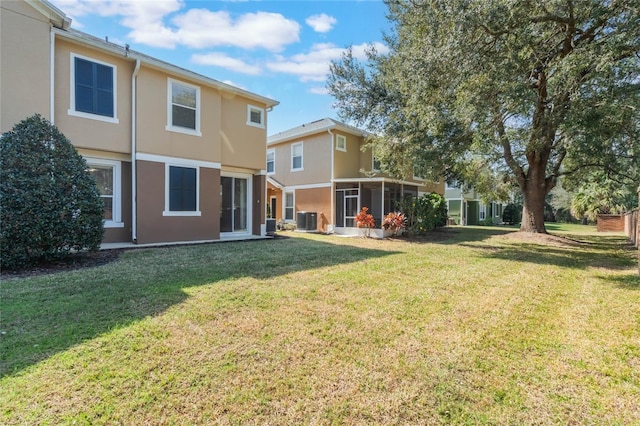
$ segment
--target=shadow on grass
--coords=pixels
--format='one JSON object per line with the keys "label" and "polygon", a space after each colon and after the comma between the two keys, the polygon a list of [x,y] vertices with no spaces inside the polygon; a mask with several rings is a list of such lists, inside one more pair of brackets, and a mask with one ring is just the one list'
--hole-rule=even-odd
{"label": "shadow on grass", "polygon": [[28,367],[84,341],[135,322],[146,317],[156,315],[185,300],[188,296],[184,288],[246,277],[266,279],[294,272],[362,261],[366,259],[391,255],[396,252],[360,248],[298,238],[284,238],[273,240],[148,249],[137,249],[122,253],[117,261],[97,267],[24,278],[5,280],[0,284],[0,377],[16,374]]}
{"label": "shadow on grass", "polygon": [[518,242],[515,238],[506,245],[483,245],[462,243],[459,245],[487,250],[484,256],[488,258],[526,262],[570,268],[584,269],[589,268],[599,268],[611,270],[623,270],[634,266],[637,262],[637,257],[635,249],[624,237],[614,236],[584,235],[574,235],[566,234],[549,244],[540,243],[533,241],[526,241]]}
{"label": "shadow on grass", "polygon": [[636,274],[631,275],[626,275],[613,277],[607,276],[599,276],[600,279],[608,283],[613,283],[616,287],[624,289],[633,290],[640,290],[640,275]]}
{"label": "shadow on grass", "polygon": [[434,231],[430,231],[426,235],[412,236],[401,236],[400,239],[413,243],[422,243],[452,245],[455,244],[477,242],[486,240],[494,236],[508,234],[517,231],[517,227],[506,226],[502,227],[492,226],[494,227],[482,226],[457,226],[453,227],[448,227],[440,228]]}

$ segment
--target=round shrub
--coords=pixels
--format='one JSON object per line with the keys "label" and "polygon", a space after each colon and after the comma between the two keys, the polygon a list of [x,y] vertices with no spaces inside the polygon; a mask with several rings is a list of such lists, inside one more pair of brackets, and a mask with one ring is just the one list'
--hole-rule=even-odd
{"label": "round shrub", "polygon": [[41,262],[49,262],[83,250],[97,250],[103,237],[103,203],[93,177],[88,173],[86,163],[69,141],[59,130],[40,115],[35,115],[20,122],[10,131],[1,135],[0,143],[0,267],[15,269]]}
{"label": "round shrub", "polygon": [[522,207],[512,203],[509,203],[504,209],[502,218],[504,223],[511,224],[515,224],[520,223],[522,215]]}

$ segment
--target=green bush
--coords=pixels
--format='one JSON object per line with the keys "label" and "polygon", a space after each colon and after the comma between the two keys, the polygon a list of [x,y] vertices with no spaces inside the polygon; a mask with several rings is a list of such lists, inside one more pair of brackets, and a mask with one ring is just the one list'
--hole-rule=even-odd
{"label": "green bush", "polygon": [[522,216],[522,207],[512,203],[510,203],[504,208],[503,215],[502,219],[504,223],[511,224],[515,224],[520,223]]}
{"label": "green bush", "polygon": [[41,262],[56,260],[82,250],[97,250],[103,237],[103,203],[93,178],[87,171],[87,165],[66,137],[54,126],[38,114],[19,122],[10,132],[3,133],[0,140],[0,262],[2,268],[15,269]]}
{"label": "green bush", "polygon": [[400,210],[405,214],[406,220],[406,232],[414,235],[423,234],[427,232],[446,225],[447,221],[447,204],[445,198],[435,193],[430,193],[417,198],[415,197],[405,197],[401,203]]}

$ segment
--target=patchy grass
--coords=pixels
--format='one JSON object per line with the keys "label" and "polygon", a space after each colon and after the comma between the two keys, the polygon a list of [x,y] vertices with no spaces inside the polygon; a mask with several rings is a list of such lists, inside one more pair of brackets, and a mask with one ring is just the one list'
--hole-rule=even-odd
{"label": "patchy grass", "polygon": [[277,240],[129,251],[112,263],[94,268],[26,278],[3,279],[0,298],[1,334],[0,424],[243,424],[640,424],[640,280],[635,273],[635,253],[620,234],[596,234],[591,227],[549,229],[567,239],[522,239],[507,228],[454,228],[420,240],[375,240],[289,233]]}

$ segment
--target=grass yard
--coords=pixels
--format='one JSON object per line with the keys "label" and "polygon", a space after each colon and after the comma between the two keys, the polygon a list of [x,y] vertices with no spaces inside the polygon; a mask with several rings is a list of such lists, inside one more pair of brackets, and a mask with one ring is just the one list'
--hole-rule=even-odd
{"label": "grass yard", "polygon": [[289,233],[275,240],[125,251],[116,261],[99,267],[24,278],[2,278],[0,297],[0,423],[9,424],[441,424],[640,424],[640,280],[637,275],[636,254],[620,234],[596,234],[594,227],[550,225],[549,231],[567,238],[517,238],[511,229],[482,227],[454,228],[421,241],[383,240]]}

